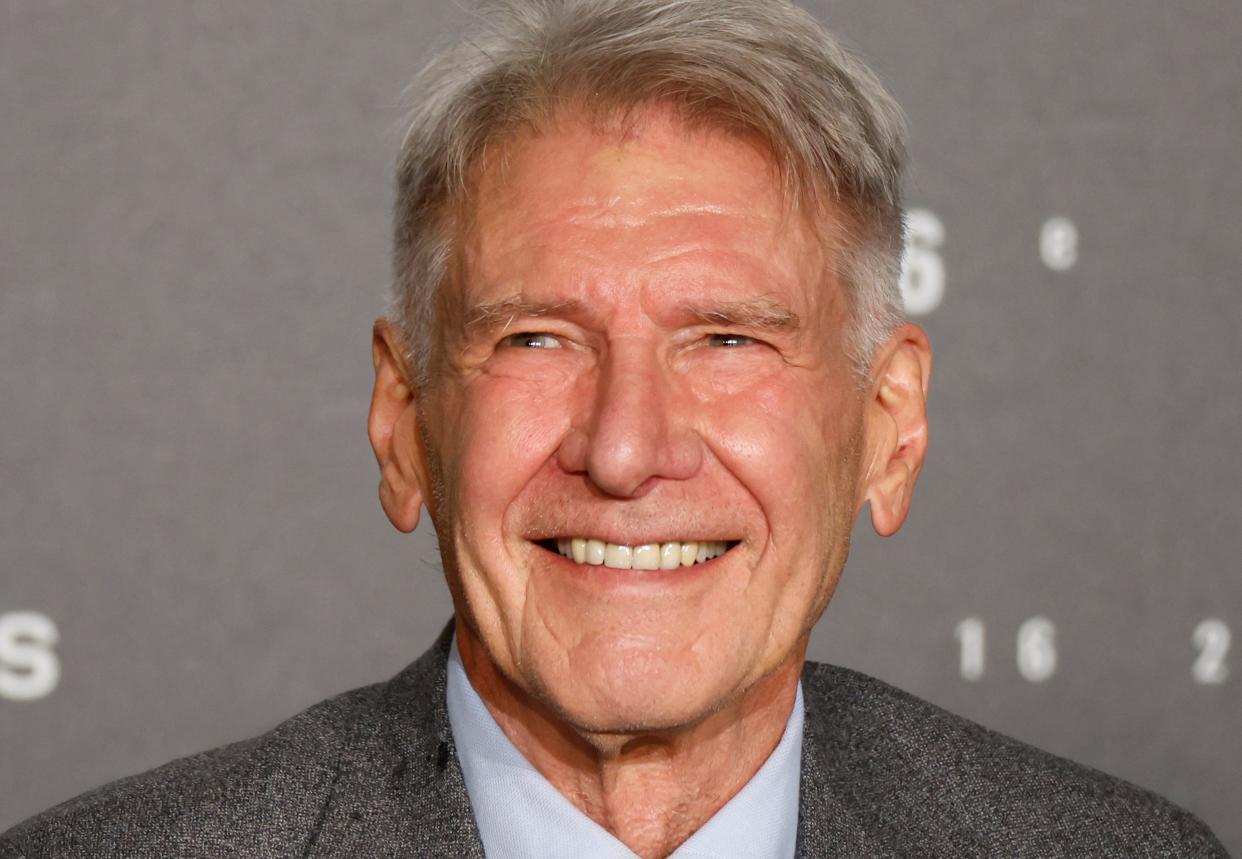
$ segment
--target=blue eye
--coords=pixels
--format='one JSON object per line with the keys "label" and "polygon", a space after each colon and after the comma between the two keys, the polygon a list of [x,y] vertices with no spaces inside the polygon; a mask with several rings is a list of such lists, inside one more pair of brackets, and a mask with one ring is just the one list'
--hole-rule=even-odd
{"label": "blue eye", "polygon": [[751,338],[744,335],[729,333],[717,333],[708,335],[709,345],[716,347],[733,348],[750,345],[755,342]]}
{"label": "blue eye", "polygon": [[554,336],[546,333],[536,332],[523,332],[506,336],[501,340],[499,346],[507,348],[543,349],[557,349],[562,348],[561,342]]}

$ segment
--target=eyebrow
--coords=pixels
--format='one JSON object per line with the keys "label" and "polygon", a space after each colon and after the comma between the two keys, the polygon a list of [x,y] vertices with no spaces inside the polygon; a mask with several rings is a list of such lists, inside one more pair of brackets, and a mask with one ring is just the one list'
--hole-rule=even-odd
{"label": "eyebrow", "polygon": [[784,304],[766,297],[733,301],[716,302],[706,305],[689,305],[685,308],[688,315],[705,324],[729,327],[739,327],[772,332],[787,332],[797,330],[801,324],[799,316]]}
{"label": "eyebrow", "polygon": [[519,318],[535,318],[558,315],[574,314],[582,310],[582,306],[580,302],[570,300],[550,303],[528,301],[516,295],[498,301],[474,305],[467,314],[464,325],[467,335],[498,330],[505,331]]}
{"label": "eyebrow", "polygon": [[[703,324],[725,327],[736,327],[769,332],[793,332],[801,326],[801,318],[783,303],[767,298],[753,298],[740,300],[712,302],[707,304],[691,303],[680,308],[682,316]],[[496,301],[476,305],[467,313],[464,326],[468,336],[484,332],[505,331],[519,318],[534,318],[580,314],[584,308],[581,302],[574,300],[555,302],[533,302],[517,295]]]}

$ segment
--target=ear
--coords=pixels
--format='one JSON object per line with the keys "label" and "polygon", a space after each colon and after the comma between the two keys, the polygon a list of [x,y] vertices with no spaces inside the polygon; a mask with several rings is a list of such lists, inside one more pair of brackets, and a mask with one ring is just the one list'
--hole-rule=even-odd
{"label": "ear", "polygon": [[864,415],[865,449],[865,468],[858,505],[869,501],[874,529],[882,536],[891,536],[900,528],[907,516],[914,487],[925,458],[928,442],[926,402],[931,366],[931,348],[925,332],[917,325],[908,323],[899,327],[877,352],[873,364]]}
{"label": "ear", "polygon": [[375,380],[368,421],[368,435],[380,469],[379,495],[385,513],[396,528],[407,533],[416,529],[425,497],[425,470],[416,420],[416,403],[404,357],[402,338],[386,319],[378,319],[373,328],[372,356],[375,372]]}

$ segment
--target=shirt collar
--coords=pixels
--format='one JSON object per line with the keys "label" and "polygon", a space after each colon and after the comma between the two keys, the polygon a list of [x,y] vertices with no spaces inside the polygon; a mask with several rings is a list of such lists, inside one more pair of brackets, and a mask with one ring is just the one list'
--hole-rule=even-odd
{"label": "shirt collar", "polygon": [[[634,859],[635,855],[616,838],[576,808],[538,772],[504,734],[469,681],[454,638],[449,656],[446,692],[449,721],[470,802],[487,856],[499,859]],[[756,774],[712,817],[671,855],[670,859],[792,859],[796,845],[804,706],[800,682],[795,702],[780,742]]]}

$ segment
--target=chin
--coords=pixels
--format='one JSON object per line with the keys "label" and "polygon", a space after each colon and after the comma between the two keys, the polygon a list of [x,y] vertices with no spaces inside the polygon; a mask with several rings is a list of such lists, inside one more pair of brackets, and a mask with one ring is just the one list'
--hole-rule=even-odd
{"label": "chin", "polygon": [[595,640],[582,643],[570,656],[568,672],[534,678],[543,698],[577,730],[593,733],[650,733],[674,730],[696,724],[726,704],[739,690],[739,677],[718,661],[707,670],[694,652],[625,642]]}

